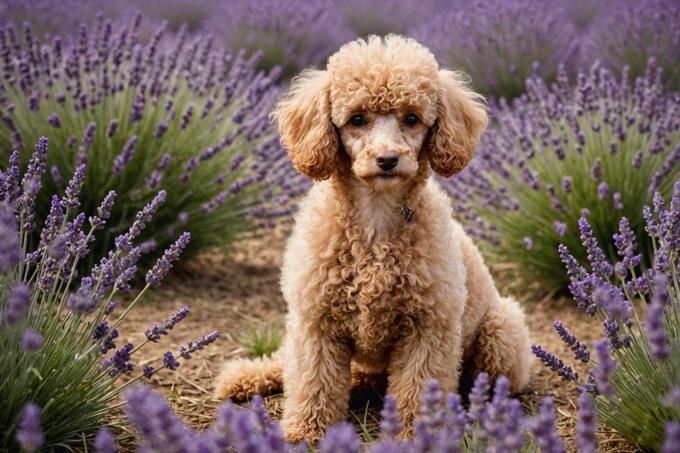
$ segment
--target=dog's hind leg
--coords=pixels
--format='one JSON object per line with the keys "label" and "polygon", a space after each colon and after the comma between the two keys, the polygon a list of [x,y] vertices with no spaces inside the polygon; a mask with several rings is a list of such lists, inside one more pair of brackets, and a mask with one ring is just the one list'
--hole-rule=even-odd
{"label": "dog's hind leg", "polygon": [[256,394],[265,395],[283,391],[283,370],[282,361],[279,354],[275,353],[270,357],[266,357],[254,359],[236,359],[226,362],[216,380],[216,395],[222,399],[230,398],[236,401],[243,401],[249,399]]}
{"label": "dog's hind leg", "polygon": [[510,381],[510,391],[515,392],[522,390],[529,382],[532,357],[530,351],[530,339],[523,312],[518,302],[510,297],[499,297],[497,302],[491,305],[479,324],[475,343],[471,358],[475,375],[481,372],[487,372],[492,380],[504,374]]}

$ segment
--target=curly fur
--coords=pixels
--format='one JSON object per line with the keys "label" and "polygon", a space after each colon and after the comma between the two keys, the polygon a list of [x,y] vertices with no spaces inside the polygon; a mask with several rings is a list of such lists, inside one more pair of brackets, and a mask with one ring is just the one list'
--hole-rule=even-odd
{"label": "curly fur", "polygon": [[[327,427],[346,418],[351,387],[372,373],[387,373],[387,391],[396,397],[405,435],[411,433],[421,391],[429,378],[438,378],[444,391],[457,391],[461,364],[467,357],[478,372],[507,375],[515,392],[528,384],[530,368],[529,337],[521,307],[511,298],[501,298],[479,252],[459,224],[451,219],[450,200],[430,176],[430,169],[448,177],[463,168],[471,157],[488,120],[480,97],[467,88],[457,73],[440,69],[430,52],[411,39],[392,36],[350,42],[329,59],[327,71],[308,71],[295,81],[275,113],[284,143],[297,170],[319,181],[302,201],[293,232],[285,251],[280,285],[288,307],[285,342],[274,358],[251,362],[228,362],[217,380],[217,394],[223,398],[242,398],[283,387],[285,398],[282,425],[288,441],[316,440]],[[399,157],[399,164],[387,179],[374,162],[386,152]],[[347,120],[361,111],[370,125],[354,128]],[[419,125],[405,125],[402,118],[409,112],[418,114]],[[412,213],[406,222],[405,207]]]}

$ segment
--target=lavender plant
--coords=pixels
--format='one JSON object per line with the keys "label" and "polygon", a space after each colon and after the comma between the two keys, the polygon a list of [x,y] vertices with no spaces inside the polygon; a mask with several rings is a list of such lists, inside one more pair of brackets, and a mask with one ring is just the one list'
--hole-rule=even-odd
{"label": "lavender plant", "polygon": [[678,271],[680,252],[680,182],[676,182],[673,196],[667,207],[657,191],[651,208],[646,206],[643,211],[646,227],[655,252],[653,266],[647,269],[641,265],[637,243],[626,218],[621,219],[620,230],[613,238],[613,244],[619,256],[617,263],[609,262],[594,236],[586,218],[581,218],[579,224],[591,270],[582,267],[564,245],[560,245],[560,253],[571,281],[570,289],[576,303],[590,316],[597,316],[602,322],[603,339],[594,343],[592,352],[570,334],[561,323],[554,324],[558,333],[575,354],[577,360],[590,365],[588,376],[580,376],[561,360],[538,346],[533,348],[538,358],[565,379],[576,382],[586,392],[592,394],[600,419],[628,439],[646,448],[658,450],[665,444],[664,451],[673,451],[677,446],[677,428],[680,421],[680,275]]}
{"label": "lavender plant", "polygon": [[[80,276],[77,272],[79,261],[85,259],[103,230],[114,206],[115,192],[109,192],[93,216],[87,217],[80,208],[80,197],[86,168],[83,164],[68,183],[64,196],[53,196],[46,221],[39,229],[35,209],[48,161],[47,138],[41,137],[23,175],[20,170],[18,151],[10,156],[10,165],[0,171],[0,450],[17,451],[19,446],[25,451],[34,451],[42,447],[56,449],[70,448],[96,432],[121,392],[141,379],[148,378],[163,368],[175,369],[192,354],[216,340],[219,334],[215,332],[179,348],[176,359],[171,350],[154,368],[150,364],[140,371],[134,363],[138,350],[150,341],[157,341],[188,314],[188,307],[183,308],[161,325],[156,324],[147,331],[147,340],[140,345],[118,344],[119,330],[126,316],[151,287],[158,286],[189,242],[190,233],[181,233],[146,275],[146,284],[123,309],[117,309],[117,297],[129,290],[143,249],[138,238],[166,199],[164,191],[160,191],[136,216],[131,226],[115,238],[115,245],[99,263]],[[40,238],[35,246],[30,245],[32,235]],[[123,375],[131,375],[124,383],[120,382]]]}
{"label": "lavender plant", "polygon": [[680,29],[676,26],[680,20],[680,4],[672,0],[628,0],[614,3],[603,9],[594,20],[591,27],[584,40],[584,56],[588,63],[598,59],[612,71],[618,71],[624,66],[628,66],[632,77],[643,76],[648,60],[653,57],[664,70],[664,80],[671,89],[677,90],[680,86]]}
{"label": "lavender plant", "polygon": [[[537,282],[543,292],[567,289],[568,279],[563,273],[557,246],[563,242],[580,262],[586,262],[586,253],[580,247],[580,235],[577,218],[586,215],[595,238],[605,245],[617,229],[620,218],[627,217],[629,233],[638,241],[643,262],[650,264],[652,249],[650,239],[644,235],[642,206],[650,201],[655,190],[669,198],[680,167],[680,98],[663,91],[661,73],[652,60],[645,75],[630,84],[627,69],[618,77],[599,65],[593,66],[589,73],[579,73],[575,86],[570,85],[566,74],[561,70],[557,82],[549,87],[538,77],[527,81],[527,93],[514,101],[512,107],[503,102],[491,111],[496,123],[485,135],[476,157],[467,169],[445,183],[455,201],[454,207],[470,233],[482,239],[492,260],[517,263],[517,273],[526,281]],[[609,259],[616,259],[616,250],[608,245],[603,251]]]}
{"label": "lavender plant", "polygon": [[0,30],[0,109],[4,121],[0,125],[0,162],[7,164],[11,150],[18,149],[23,163],[30,154],[26,146],[45,133],[53,145],[47,164],[49,172],[43,183],[48,190],[38,198],[37,216],[43,220],[48,213],[51,193],[63,194],[69,178],[87,161],[89,170],[82,183],[81,209],[88,215],[94,214],[98,202],[112,189],[119,195],[100,243],[95,245],[94,256],[99,257],[108,249],[114,236],[134,222],[133,215],[160,190],[167,190],[166,202],[149,222],[143,236],[156,256],[171,243],[179,229],[191,232],[193,239],[186,251],[188,255],[208,246],[226,246],[244,231],[274,222],[273,217],[289,213],[288,201],[299,181],[279,144],[267,116],[278,90],[272,86],[278,74],[252,70],[255,59],[222,51],[210,37],[191,37],[184,31],[168,37],[163,25],[144,43],[138,35],[143,18],[137,14],[130,25],[116,29],[100,14],[91,29],[83,25],[68,47],[60,36],[44,43],[36,39],[27,23],[19,33],[11,24]]}
{"label": "lavender plant", "polygon": [[372,34],[381,35],[386,35],[390,33],[405,34],[431,16],[438,6],[442,6],[431,0],[419,1],[379,0],[368,2],[357,0],[350,0],[336,3],[338,8],[343,16],[345,23],[358,36],[365,37]]}
{"label": "lavender plant", "polygon": [[223,42],[226,47],[235,51],[245,49],[248,55],[260,52],[259,68],[267,69],[281,66],[284,77],[290,77],[309,65],[320,64],[342,44],[352,39],[355,35],[343,25],[342,18],[333,3],[327,0],[263,0],[255,2],[241,0],[225,3],[219,7],[218,12],[212,14],[206,26],[208,30]]}
{"label": "lavender plant", "polygon": [[412,31],[413,36],[431,49],[441,62],[447,66],[462,70],[470,76],[474,88],[487,96],[513,98],[524,92],[524,82],[526,78],[537,73],[549,80],[555,80],[560,62],[572,68],[577,60],[578,52],[575,28],[570,21],[564,19],[562,9],[552,0],[494,0],[483,2],[456,2]]}

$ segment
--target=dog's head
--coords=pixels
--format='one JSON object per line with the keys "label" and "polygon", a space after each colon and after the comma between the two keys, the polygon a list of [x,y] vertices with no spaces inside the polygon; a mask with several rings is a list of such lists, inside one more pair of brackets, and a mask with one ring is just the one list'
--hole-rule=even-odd
{"label": "dog's head", "polygon": [[[274,114],[277,119],[282,142],[297,170],[315,180],[330,178],[346,160],[351,166],[352,174],[361,182],[379,191],[391,191],[400,188],[417,175],[420,166],[429,164],[438,174],[448,177],[465,167],[473,155],[488,120],[482,98],[467,87],[458,73],[440,69],[433,55],[425,48],[412,39],[392,35],[383,39],[373,36],[366,41],[360,39],[347,44],[329,58],[327,70],[307,70],[294,79],[288,93],[279,103]],[[350,159],[343,159],[344,152]]]}

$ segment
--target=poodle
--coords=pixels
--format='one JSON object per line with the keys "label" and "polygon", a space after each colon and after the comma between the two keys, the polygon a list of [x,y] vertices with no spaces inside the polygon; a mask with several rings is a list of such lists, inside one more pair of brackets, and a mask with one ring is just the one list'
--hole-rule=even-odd
{"label": "poodle", "polygon": [[346,44],[328,60],[326,70],[307,69],[294,80],[274,111],[283,144],[296,169],[317,182],[301,203],[284,255],[280,288],[288,305],[285,337],[280,350],[271,357],[253,360],[239,359],[226,362],[216,384],[218,397],[239,399],[283,389],[285,397],[282,424],[287,441],[317,440],[327,427],[347,419],[351,386],[370,374],[387,373],[387,391],[396,398],[405,436],[411,435],[421,393],[428,379],[436,378],[444,391],[457,391],[463,361],[472,365],[473,373],[486,372],[492,377],[507,375],[515,392],[528,384],[531,363],[528,331],[520,305],[513,299],[500,296],[477,248],[452,216],[451,201],[431,175],[430,169],[446,178],[466,167],[487,125],[485,105],[456,72],[439,68],[432,53],[413,39],[392,35],[382,38],[373,36]]}

